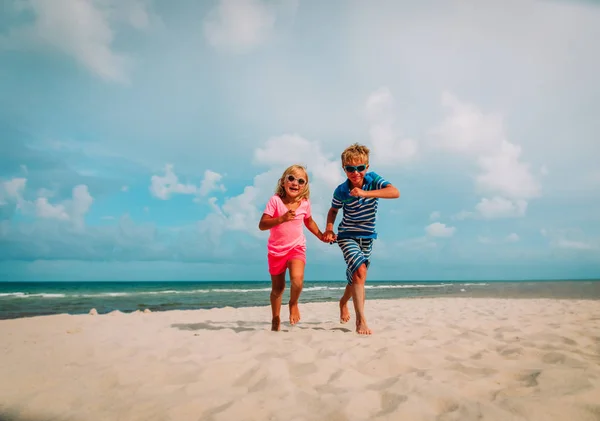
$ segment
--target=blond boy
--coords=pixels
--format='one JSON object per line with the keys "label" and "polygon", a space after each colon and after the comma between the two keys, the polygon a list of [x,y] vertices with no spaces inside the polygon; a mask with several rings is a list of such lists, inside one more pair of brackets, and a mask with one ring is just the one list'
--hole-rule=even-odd
{"label": "blond boy", "polygon": [[379,198],[392,199],[398,198],[400,194],[397,188],[374,172],[366,172],[369,168],[369,148],[355,143],[344,150],[341,156],[342,166],[348,178],[334,190],[331,207],[328,213],[326,229],[322,241],[333,241],[337,238],[333,230],[335,221],[339,209],[343,209],[343,217],[338,226],[337,242],[341,249],[347,265],[346,275],[347,283],[344,294],[340,300],[340,319],[343,324],[351,320],[347,304],[352,297],[356,315],[356,333],[369,335],[372,333],[368,326],[364,312],[365,296],[365,284],[370,263],[373,241],[378,237],[375,227],[378,203]]}

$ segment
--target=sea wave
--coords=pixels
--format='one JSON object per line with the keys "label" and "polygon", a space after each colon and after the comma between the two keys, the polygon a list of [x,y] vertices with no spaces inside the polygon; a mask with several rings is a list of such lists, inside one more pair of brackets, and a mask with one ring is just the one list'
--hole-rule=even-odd
{"label": "sea wave", "polygon": [[[271,287],[259,287],[255,288],[219,288],[184,290],[177,290],[173,289],[156,291],[133,291],[129,292],[121,291],[109,291],[94,293],[52,293],[48,292],[32,293],[20,292],[22,291],[0,293],[0,298],[80,298],[123,297],[148,295],[199,294],[231,294],[262,293],[271,291]],[[365,285],[365,289],[377,290],[439,288],[475,286],[487,286],[487,283],[440,283],[438,284],[387,284]],[[311,286],[304,286],[303,292],[328,291],[339,291],[345,289],[345,283],[342,282],[340,286],[323,285]]]}

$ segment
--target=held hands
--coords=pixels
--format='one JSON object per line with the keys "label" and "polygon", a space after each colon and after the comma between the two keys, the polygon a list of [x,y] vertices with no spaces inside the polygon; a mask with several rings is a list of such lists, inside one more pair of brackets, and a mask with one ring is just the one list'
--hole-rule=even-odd
{"label": "held hands", "polygon": [[366,194],[366,192],[360,188],[356,187],[352,189],[349,194],[352,196],[357,197],[367,197]]}
{"label": "held hands", "polygon": [[334,232],[330,230],[326,230],[323,234],[321,240],[326,243],[333,243],[337,238],[337,237]]}

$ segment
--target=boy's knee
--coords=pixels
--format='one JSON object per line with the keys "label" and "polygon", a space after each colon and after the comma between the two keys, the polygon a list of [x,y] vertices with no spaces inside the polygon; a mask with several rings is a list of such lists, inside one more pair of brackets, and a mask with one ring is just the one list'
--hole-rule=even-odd
{"label": "boy's knee", "polygon": [[366,265],[362,264],[355,272],[353,276],[353,283],[356,284],[364,284],[366,280],[367,270]]}

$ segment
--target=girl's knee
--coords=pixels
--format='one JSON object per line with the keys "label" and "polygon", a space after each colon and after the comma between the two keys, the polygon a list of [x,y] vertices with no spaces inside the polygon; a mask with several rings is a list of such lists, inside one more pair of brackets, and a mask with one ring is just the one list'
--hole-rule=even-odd
{"label": "girl's knee", "polygon": [[282,296],[285,288],[285,286],[273,286],[271,291],[271,295],[279,297],[280,296]]}
{"label": "girl's knee", "polygon": [[303,276],[291,276],[290,279],[290,283],[296,286],[301,286],[303,283]]}

